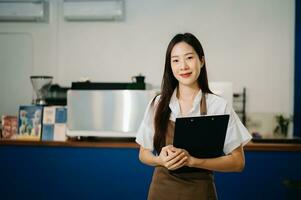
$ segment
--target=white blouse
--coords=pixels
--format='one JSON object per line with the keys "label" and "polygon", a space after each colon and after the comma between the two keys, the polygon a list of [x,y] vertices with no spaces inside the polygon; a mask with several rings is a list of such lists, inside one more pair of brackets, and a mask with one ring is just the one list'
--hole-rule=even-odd
{"label": "white blouse", "polygon": [[[207,115],[214,115],[229,114],[230,116],[226,136],[223,150],[225,154],[228,154],[241,145],[247,144],[252,138],[248,131],[242,123],[232,107],[228,105],[225,99],[216,95],[212,94],[206,94],[207,111]],[[137,133],[136,138],[136,142],[144,148],[154,151],[153,141],[154,135],[154,112],[160,97],[159,95],[155,100],[155,104],[151,105],[152,100],[147,107],[145,114]],[[176,118],[181,117],[180,105],[178,100],[176,96],[177,90],[175,89],[171,98],[169,106],[171,110],[170,120],[175,121]],[[201,89],[194,100],[192,108],[189,113],[184,117],[189,117],[200,116],[200,103],[202,95]]]}

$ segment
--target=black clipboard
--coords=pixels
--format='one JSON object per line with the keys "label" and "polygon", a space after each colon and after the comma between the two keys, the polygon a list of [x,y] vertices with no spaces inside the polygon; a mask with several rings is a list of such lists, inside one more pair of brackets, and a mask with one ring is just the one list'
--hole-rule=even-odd
{"label": "black clipboard", "polygon": [[[174,136],[173,144],[175,147],[184,149],[188,151],[191,156],[199,158],[211,158],[218,157],[224,155],[223,149],[227,130],[229,119],[229,115],[205,115],[207,116],[190,117],[176,118]],[[195,168],[192,168],[184,170],[181,168],[183,170],[175,170],[179,172],[182,171],[195,171]]]}

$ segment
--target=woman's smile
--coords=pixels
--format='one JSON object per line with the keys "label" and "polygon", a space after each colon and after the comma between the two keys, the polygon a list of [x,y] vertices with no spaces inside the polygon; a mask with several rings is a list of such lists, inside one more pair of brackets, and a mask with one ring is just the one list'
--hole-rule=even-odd
{"label": "woman's smile", "polygon": [[192,72],[187,72],[189,73],[178,74],[183,78],[189,78],[191,76]]}

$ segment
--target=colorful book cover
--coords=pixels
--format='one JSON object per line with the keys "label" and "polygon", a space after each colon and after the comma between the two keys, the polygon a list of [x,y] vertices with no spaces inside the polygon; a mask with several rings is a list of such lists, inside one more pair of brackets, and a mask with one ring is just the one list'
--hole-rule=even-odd
{"label": "colorful book cover", "polygon": [[45,108],[44,106],[43,117],[43,126],[42,137],[42,141],[65,141],[66,139],[66,132],[67,112],[67,108],[63,106],[46,106]]}
{"label": "colorful book cover", "polygon": [[8,116],[4,115],[3,117],[2,115],[2,139],[16,139],[16,136],[18,128],[18,117],[16,116]]}
{"label": "colorful book cover", "polygon": [[19,112],[18,123],[19,124],[17,136],[16,138],[22,140],[40,140],[41,137],[42,123],[43,106],[33,105],[24,106],[20,106],[19,108]]}

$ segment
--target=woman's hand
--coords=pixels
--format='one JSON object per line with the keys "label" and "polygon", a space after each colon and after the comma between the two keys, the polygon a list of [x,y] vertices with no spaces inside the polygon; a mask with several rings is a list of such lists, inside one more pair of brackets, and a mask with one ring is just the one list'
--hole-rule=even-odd
{"label": "woman's hand", "polygon": [[169,145],[164,147],[163,147],[158,157],[160,165],[161,165],[165,167],[170,170],[175,170],[187,164],[187,159],[188,159],[186,151],[182,149],[176,148],[171,145]]}
{"label": "woman's hand", "polygon": [[193,161],[194,157],[190,155],[188,151],[184,149],[182,149],[185,154],[185,155],[187,158],[186,164],[185,165],[189,167],[193,167]]}

